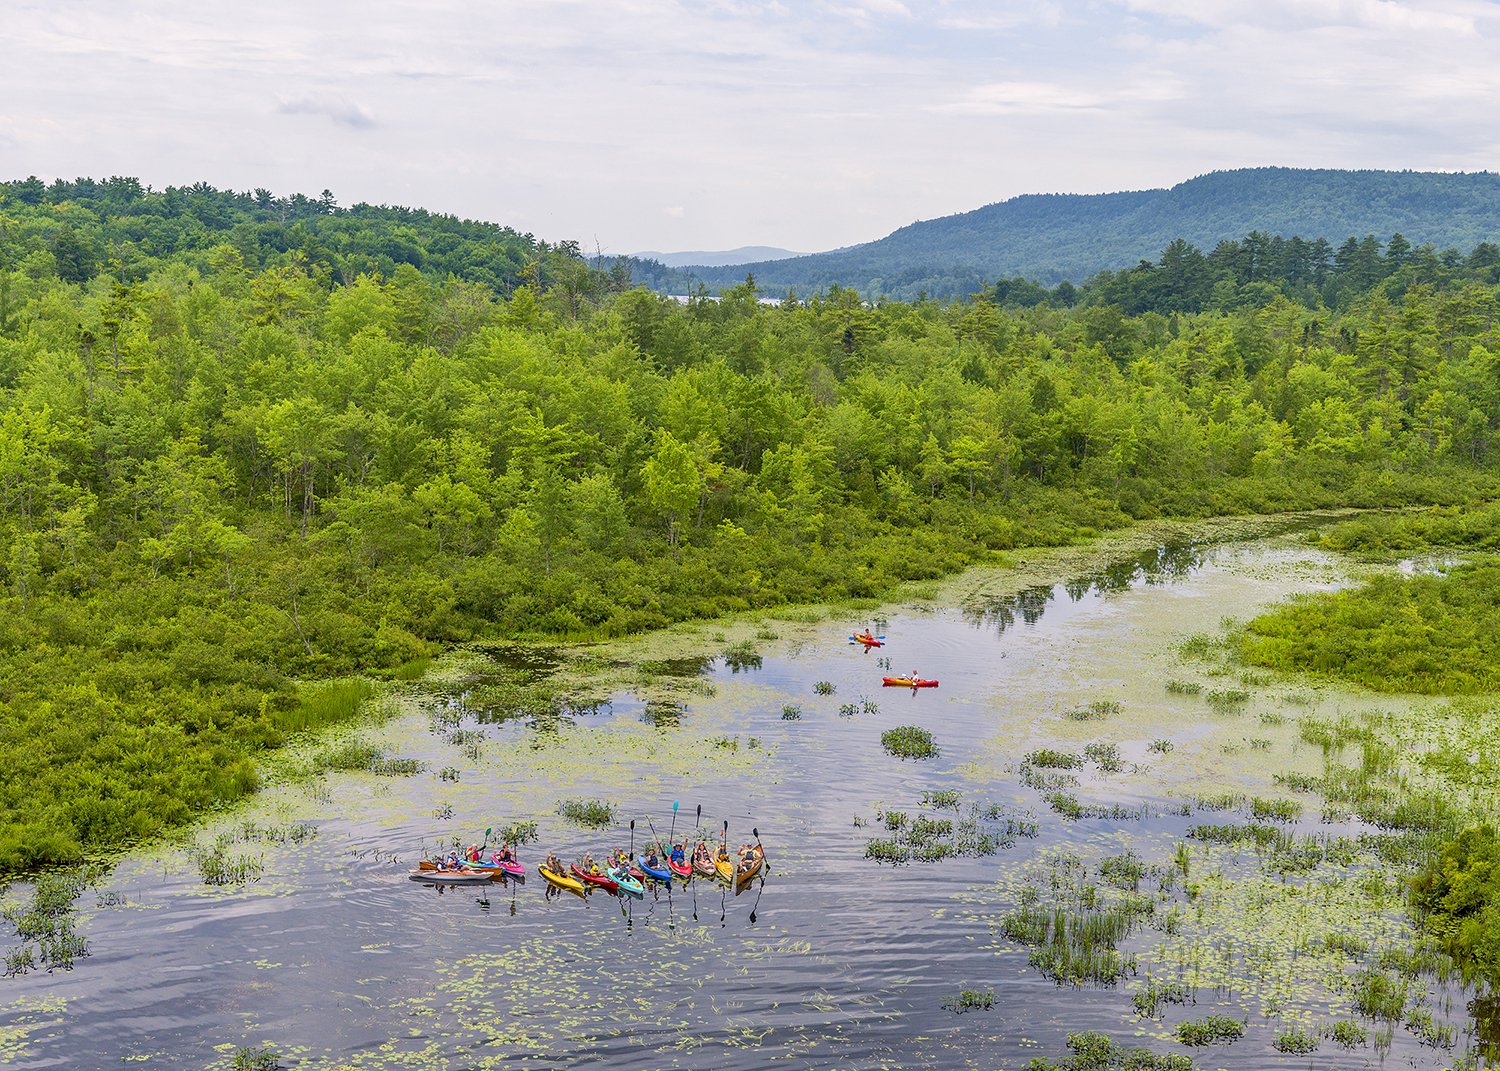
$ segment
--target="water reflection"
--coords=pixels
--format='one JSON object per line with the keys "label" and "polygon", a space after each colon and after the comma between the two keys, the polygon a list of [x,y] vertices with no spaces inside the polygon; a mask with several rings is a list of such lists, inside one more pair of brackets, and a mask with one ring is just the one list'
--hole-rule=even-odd
{"label": "water reflection", "polygon": [[1185,578],[1207,561],[1212,549],[1211,544],[1185,542],[1167,544],[1111,563],[1099,571],[1074,578],[1060,584],[1035,586],[1005,595],[978,595],[963,608],[964,617],[976,627],[989,626],[1001,635],[1019,622],[1033,626],[1040,620],[1048,604],[1066,595],[1071,602],[1078,603],[1090,596],[1104,596],[1125,591],[1137,586],[1157,586]]}

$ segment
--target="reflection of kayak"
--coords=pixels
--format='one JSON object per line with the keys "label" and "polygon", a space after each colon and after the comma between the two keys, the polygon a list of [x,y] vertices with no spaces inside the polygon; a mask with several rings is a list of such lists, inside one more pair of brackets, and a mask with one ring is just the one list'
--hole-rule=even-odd
{"label": "reflection of kayak", "polygon": [[851,642],[857,642],[863,644],[866,648],[883,646],[884,637],[869,637],[856,633],[850,636]]}
{"label": "reflection of kayak", "polygon": [[940,683],[936,680],[928,680],[920,678],[896,677],[883,677],[884,686],[903,686],[916,688],[929,687],[937,687]]}
{"label": "reflection of kayak", "polygon": [[670,870],[663,868],[650,866],[644,857],[637,857],[637,866],[644,875],[654,880],[670,885],[672,874]]}
{"label": "reflection of kayak", "polygon": [[570,868],[574,876],[584,882],[599,886],[612,893],[618,889],[618,883],[613,879],[602,874],[594,873],[586,870],[578,864],[572,864]]}
{"label": "reflection of kayak", "polygon": [[427,870],[420,868],[409,873],[410,880],[449,885],[472,885],[487,884],[491,879],[489,874],[471,870],[452,870],[440,871],[435,869]]}
{"label": "reflection of kayak", "polygon": [[546,881],[557,888],[565,889],[581,896],[584,895],[585,889],[583,883],[575,878],[561,874],[557,874],[544,866],[539,868],[539,871]]}
{"label": "reflection of kayak", "polygon": [[644,887],[640,881],[633,877],[623,869],[614,869],[609,871],[610,877],[617,883],[619,890],[639,898],[643,897]]}

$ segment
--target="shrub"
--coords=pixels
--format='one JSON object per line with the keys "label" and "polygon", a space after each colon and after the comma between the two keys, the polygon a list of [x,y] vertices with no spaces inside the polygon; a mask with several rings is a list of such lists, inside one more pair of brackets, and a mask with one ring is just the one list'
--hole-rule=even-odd
{"label": "shrub", "polygon": [[1410,902],[1439,946],[1459,966],[1487,977],[1492,983],[1500,984],[1500,839],[1490,825],[1465,830],[1429,858],[1410,886]]}

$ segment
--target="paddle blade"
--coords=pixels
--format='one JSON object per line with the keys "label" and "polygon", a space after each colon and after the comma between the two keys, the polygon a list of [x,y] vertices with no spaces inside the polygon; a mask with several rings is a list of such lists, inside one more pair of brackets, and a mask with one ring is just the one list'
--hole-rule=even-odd
{"label": "paddle blade", "polygon": [[678,811],[679,807],[679,801],[674,801],[673,806],[674,815]]}
{"label": "paddle blade", "polygon": [[633,831],[635,827],[635,820],[631,820],[630,825],[630,829]]}
{"label": "paddle blade", "polygon": [[752,834],[758,838],[759,838],[758,828],[752,828]]}

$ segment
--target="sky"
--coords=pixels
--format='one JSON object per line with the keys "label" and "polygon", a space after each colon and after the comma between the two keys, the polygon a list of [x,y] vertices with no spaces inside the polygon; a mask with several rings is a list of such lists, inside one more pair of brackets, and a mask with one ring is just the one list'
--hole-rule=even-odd
{"label": "sky", "polygon": [[875,239],[900,226],[1032,192],[1094,193],[1169,186],[1212,170],[1261,165],[1432,170],[1500,170],[1500,0],[994,0],[834,0],[811,3],[722,0],[386,0],[232,3],[215,0],[0,0],[0,178],[132,175],[158,188],[203,180],[221,188],[334,194],[340,203],[403,204],[503,223],[550,240],[578,239],[589,251],[710,250],[757,244],[812,252]]}

